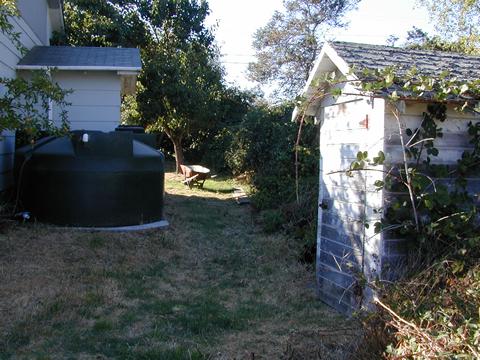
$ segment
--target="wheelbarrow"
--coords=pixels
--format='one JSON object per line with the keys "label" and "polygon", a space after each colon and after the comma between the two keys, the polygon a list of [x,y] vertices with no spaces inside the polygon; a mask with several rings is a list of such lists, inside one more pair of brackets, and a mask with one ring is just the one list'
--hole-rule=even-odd
{"label": "wheelbarrow", "polygon": [[180,165],[184,178],[183,183],[191,188],[195,185],[197,185],[202,189],[205,181],[205,180],[211,177],[210,173],[210,169],[199,165],[186,165],[182,164]]}

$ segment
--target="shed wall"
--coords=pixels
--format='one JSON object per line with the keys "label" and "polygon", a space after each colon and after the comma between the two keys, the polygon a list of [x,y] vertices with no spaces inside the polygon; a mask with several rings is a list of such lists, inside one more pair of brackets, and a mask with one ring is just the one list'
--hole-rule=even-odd
{"label": "shed wall", "polygon": [[[471,149],[471,144],[469,144],[468,129],[468,125],[469,121],[478,122],[480,117],[468,114],[464,114],[454,110],[454,106],[450,106],[447,111],[447,119],[444,123],[439,122],[438,125],[442,130],[444,136],[435,140],[436,147],[439,149],[439,157],[431,157],[432,163],[437,164],[455,164],[465,150]],[[398,125],[390,106],[385,107],[385,147],[388,161],[395,163],[402,160],[402,153],[400,143]],[[415,130],[420,125],[422,120],[422,114],[427,111],[427,103],[407,102],[405,105],[400,118],[403,127]]]}
{"label": "shed wall", "polygon": [[[58,71],[52,74],[53,80],[66,90],[72,90],[72,93],[66,97],[66,101],[71,104],[64,109],[68,111],[68,118],[72,130],[97,130],[106,132],[114,130],[120,124],[121,86],[121,81],[120,77],[116,72],[110,71]],[[58,126],[61,120],[60,117],[61,109],[54,107],[53,112],[53,120]]]}
{"label": "shed wall", "polygon": [[[468,125],[469,121],[476,122],[480,121],[479,117],[470,114],[466,114],[455,111],[453,106],[450,106],[447,111],[447,118],[445,122],[437,124],[442,128],[443,137],[435,139],[435,145],[439,152],[439,156],[430,156],[432,164],[452,165],[456,165],[458,159],[462,157],[463,152],[472,148],[471,144],[469,144]],[[400,142],[398,123],[394,115],[390,106],[385,106],[385,146],[386,162],[389,164],[398,164],[403,162],[403,154]],[[392,237],[388,232],[384,236],[382,251],[382,270],[384,277],[389,277],[388,274],[396,274],[398,265],[402,263],[402,259],[405,254],[405,240]],[[423,118],[422,114],[427,111],[427,103],[407,102],[403,108],[400,120],[403,129],[409,128],[414,130],[420,126]],[[478,202],[480,191],[480,178],[469,178],[467,190],[477,198],[477,202],[480,207],[480,202]],[[401,195],[395,193],[385,192],[384,196],[385,206],[387,208],[389,199]],[[437,178],[435,181],[445,184],[452,183],[452,179],[441,179]]]}
{"label": "shed wall", "polygon": [[[13,185],[13,162],[15,146],[15,133],[12,131],[3,131],[0,136],[0,191],[4,191]],[[16,47],[14,43],[4,34],[0,31],[0,77],[9,78],[14,78],[16,75],[15,67],[21,57],[21,53]],[[13,31],[20,34],[20,42],[25,48],[30,49],[36,45],[45,45],[22,18],[11,18],[10,22],[14,27]],[[0,95],[5,91],[0,86]]]}
{"label": "shed wall", "polygon": [[[373,222],[381,216],[374,211],[382,206],[382,194],[376,191],[373,184],[378,178],[378,173],[373,174],[367,171],[355,172],[351,178],[341,170],[346,170],[355,159],[358,151],[368,151],[371,158],[383,150],[384,100],[372,100],[361,97],[355,98],[341,97],[337,99],[329,98],[324,100],[317,116],[322,119],[320,134],[320,151],[321,155],[320,178],[319,217],[317,253],[317,282],[318,296],[325,302],[343,312],[352,312],[362,305],[371,294],[364,293],[356,275],[362,271],[371,279],[379,276],[381,243],[381,235],[375,235],[372,227],[366,229],[364,222]],[[368,116],[368,127],[365,120]]]}

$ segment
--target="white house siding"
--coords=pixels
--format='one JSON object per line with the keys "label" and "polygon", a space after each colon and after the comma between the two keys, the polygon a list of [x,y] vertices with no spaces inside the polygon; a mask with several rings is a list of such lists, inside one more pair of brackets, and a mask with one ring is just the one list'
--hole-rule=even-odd
{"label": "white house siding", "polygon": [[33,31],[36,35],[39,40],[45,45],[49,45],[50,32],[51,30],[48,23],[48,7],[47,0],[17,0],[17,7],[20,12],[21,16]]}
{"label": "white house siding", "polygon": [[[57,71],[52,74],[53,80],[66,90],[72,90],[73,92],[67,96],[66,101],[72,104],[65,109],[68,111],[68,118],[72,130],[87,130],[112,131],[120,124],[121,86],[121,80],[115,71]],[[57,126],[60,122],[60,113],[61,109],[54,107],[53,118]]]}
{"label": "white house siding", "polygon": [[[22,56],[21,52],[16,47],[14,43],[4,34],[0,31],[0,77],[15,77],[15,67]],[[20,43],[28,50],[37,45],[46,45],[47,43],[42,42],[25,21],[21,18],[11,18],[10,23],[14,26],[13,31],[20,34]]]}
{"label": "white house siding", "polygon": [[[438,126],[442,129],[443,137],[435,139],[435,145],[439,151],[438,157],[431,156],[431,162],[434,164],[455,165],[462,155],[464,151],[472,149],[469,143],[468,128],[468,122],[478,122],[479,118],[469,114],[464,114],[454,110],[454,106],[449,106],[447,113],[447,118],[443,123],[439,121]],[[386,106],[385,111],[385,151],[388,164],[399,164],[403,163],[403,155],[399,135],[398,122],[393,114],[391,106]],[[389,273],[394,276],[402,262],[405,252],[405,239],[397,239],[387,232],[384,235],[383,245],[382,264],[383,273],[387,278]],[[419,127],[423,118],[422,114],[427,111],[427,104],[424,102],[407,102],[403,107],[400,117],[400,121],[403,129],[409,128],[413,130]],[[480,190],[480,178],[470,178],[468,181],[468,191],[476,196],[478,202]],[[385,206],[387,207],[390,198],[402,195],[385,192],[384,196]],[[435,181],[446,184],[451,183],[451,179],[435,179]]]}
{"label": "white house siding", "polygon": [[[374,210],[381,207],[382,203],[381,193],[376,192],[373,183],[383,174],[364,171],[355,173],[353,177],[348,177],[342,170],[346,170],[355,159],[358,151],[368,151],[371,157],[376,156],[383,148],[384,101],[359,97],[357,101],[351,102],[352,97],[341,97],[335,100],[331,98],[324,100],[317,116],[323,120],[320,131],[320,149],[321,157],[320,176],[319,217],[317,256],[317,283],[318,295],[322,300],[341,311],[350,313],[372,295],[363,293],[360,286],[356,286],[358,278],[355,274],[363,271],[370,280],[379,276],[379,259],[381,248],[381,236],[373,234],[373,226],[368,229],[363,225],[365,221],[373,222],[380,217]],[[362,123],[368,115],[368,129]]]}
{"label": "white house siding", "polygon": [[[12,131],[5,131],[0,134],[0,191],[6,190],[13,185],[13,162],[15,146],[15,133]],[[16,75],[15,67],[22,55],[15,45],[6,35],[0,32],[0,77],[9,78],[14,78]],[[20,34],[20,42],[26,49],[30,49],[36,45],[45,45],[22,18],[11,18],[10,21],[14,27],[13,31]],[[5,90],[0,88],[0,94]],[[46,6],[46,1],[44,5]]]}

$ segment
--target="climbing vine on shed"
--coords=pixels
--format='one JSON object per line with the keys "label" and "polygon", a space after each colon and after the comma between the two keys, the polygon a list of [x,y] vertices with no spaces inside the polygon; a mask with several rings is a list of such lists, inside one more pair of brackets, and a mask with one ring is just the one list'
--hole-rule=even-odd
{"label": "climbing vine on shed", "polygon": [[[468,183],[468,176],[480,170],[480,123],[469,122],[468,127],[472,149],[464,152],[455,166],[434,165],[431,160],[440,155],[435,140],[444,136],[441,125],[447,119],[447,105],[454,105],[457,111],[475,113],[479,113],[480,81],[464,82],[450,76],[448,72],[443,72],[436,78],[421,75],[415,68],[402,72],[392,66],[384,69],[356,71],[353,68],[347,76],[338,76],[334,73],[327,74],[316,82],[317,92],[307,101],[299,99],[300,115],[299,134],[306,117],[305,110],[311,103],[330,95],[336,97],[343,95],[362,96],[370,98],[379,97],[386,99],[397,122],[402,154],[402,162],[395,164],[387,164],[385,154],[381,152],[372,157],[366,150],[358,152],[356,160],[346,169],[338,169],[351,177],[354,172],[365,171],[377,172],[381,175],[374,185],[380,190],[396,195],[386,209],[376,209],[384,214],[382,221],[374,224],[376,232],[393,231],[403,236],[417,239],[416,245],[418,250],[435,245],[437,250],[444,246],[450,246],[467,229],[471,229],[477,212],[474,199],[466,190]],[[401,111],[405,101],[419,100],[428,101],[427,111],[423,112],[421,124],[415,129],[408,128],[402,123]],[[352,83],[359,91],[354,93],[345,93],[338,85]],[[447,182],[439,182],[438,178],[450,178]],[[371,225],[366,221],[366,227]]]}
{"label": "climbing vine on shed", "polygon": [[[463,82],[451,77],[446,72],[435,78],[420,76],[415,69],[399,74],[393,67],[382,70],[357,72],[355,80],[327,76],[318,83],[318,93],[314,95],[314,99],[321,99],[329,93],[335,96],[347,95],[385,98],[398,125],[398,135],[403,158],[397,163],[392,163],[384,153],[370,154],[366,151],[360,151],[349,167],[338,171],[352,177],[357,172],[369,171],[380,176],[374,184],[377,189],[385,192],[388,201],[383,209],[376,209],[383,214],[382,220],[374,223],[375,233],[386,232],[395,233],[393,238],[409,239],[417,259],[422,259],[422,271],[393,287],[393,291],[382,292],[382,299],[374,298],[375,302],[384,310],[384,320],[394,337],[383,355],[390,359],[409,358],[451,357],[461,355],[477,358],[480,353],[479,332],[480,326],[478,274],[478,249],[480,245],[478,226],[478,201],[468,190],[470,178],[480,176],[480,121],[470,121],[467,125],[470,148],[464,151],[456,163],[449,165],[438,165],[434,159],[443,156],[437,142],[444,135],[442,127],[447,120],[447,110],[453,106],[461,113],[479,114],[480,81]],[[419,125],[409,129],[403,122],[401,114],[406,102],[418,100],[428,103]],[[359,91],[353,94],[347,94],[335,87],[342,82],[352,82]],[[360,273],[357,282],[366,279]],[[371,225],[367,218],[364,223],[366,227]],[[378,287],[378,283],[367,285]],[[304,107],[310,103],[303,102]]]}

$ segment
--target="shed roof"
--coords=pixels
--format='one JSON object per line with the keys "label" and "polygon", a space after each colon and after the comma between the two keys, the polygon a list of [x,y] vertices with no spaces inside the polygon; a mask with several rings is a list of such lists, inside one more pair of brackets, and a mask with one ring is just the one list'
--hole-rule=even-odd
{"label": "shed roof", "polygon": [[141,62],[139,49],[133,48],[90,47],[43,46],[34,46],[27,54],[17,65],[17,69],[22,69],[33,70],[54,67],[60,70],[101,70],[124,71],[133,71],[137,72],[141,70]]}
{"label": "shed roof", "polygon": [[330,45],[336,52],[349,66],[359,70],[364,69],[372,70],[395,66],[400,73],[415,67],[419,74],[434,77],[439,75],[444,71],[448,71],[450,75],[455,77],[461,81],[470,81],[480,79],[480,56],[467,55],[458,53],[426,50],[417,50],[378,45],[374,45],[344,42],[331,42]]}
{"label": "shed roof", "polygon": [[[480,80],[480,56],[467,55],[459,53],[409,49],[378,45],[344,42],[332,42],[324,44],[301,95],[308,99],[316,100],[309,105],[305,111],[306,115],[314,115],[319,105],[320,99],[315,99],[316,87],[316,81],[323,75],[338,70],[350,80],[358,79],[362,69],[374,70],[395,67],[398,76],[415,67],[418,74],[426,76],[435,77],[446,71],[460,81]],[[297,117],[299,109],[295,108],[293,118]],[[349,72],[353,69],[354,73]]]}

